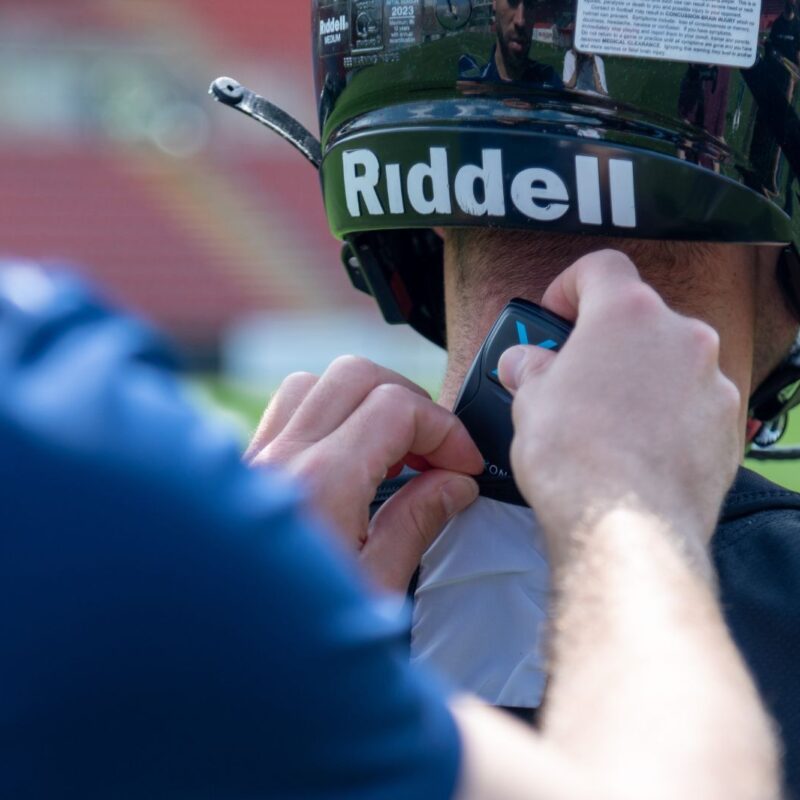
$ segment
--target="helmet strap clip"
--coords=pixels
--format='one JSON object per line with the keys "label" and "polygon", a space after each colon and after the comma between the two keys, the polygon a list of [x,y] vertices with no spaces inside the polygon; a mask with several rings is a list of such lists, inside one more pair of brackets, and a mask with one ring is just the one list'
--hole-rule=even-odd
{"label": "helmet strap clip", "polygon": [[299,122],[290,115],[232,78],[222,77],[217,79],[211,84],[209,92],[218,102],[235,109],[265,126],[283,138],[299,151],[318,170],[322,162],[322,151],[320,142]]}

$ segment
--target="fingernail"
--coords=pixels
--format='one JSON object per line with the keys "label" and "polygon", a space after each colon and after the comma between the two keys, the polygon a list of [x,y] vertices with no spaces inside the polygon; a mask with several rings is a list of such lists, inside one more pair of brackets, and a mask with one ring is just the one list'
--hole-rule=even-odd
{"label": "fingernail", "polygon": [[526,349],[522,346],[514,346],[505,351],[501,356],[498,367],[498,375],[502,384],[511,391],[516,391],[520,383],[520,373],[522,365],[526,356]]}
{"label": "fingernail", "polygon": [[479,491],[477,483],[473,480],[467,477],[458,477],[450,480],[442,486],[441,493],[443,506],[448,520],[458,513],[462,511],[478,498]]}

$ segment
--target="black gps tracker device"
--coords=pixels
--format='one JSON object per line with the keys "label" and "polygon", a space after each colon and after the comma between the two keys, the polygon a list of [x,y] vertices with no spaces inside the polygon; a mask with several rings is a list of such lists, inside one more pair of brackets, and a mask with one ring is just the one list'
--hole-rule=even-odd
{"label": "black gps tracker device", "polygon": [[573,327],[571,323],[533,303],[520,299],[513,299],[503,310],[485,340],[470,369],[456,401],[454,413],[461,419],[484,458],[486,468],[483,478],[511,480],[510,450],[513,434],[511,411],[512,397],[499,382],[498,369],[499,359],[503,352],[514,345],[533,345],[556,351],[564,345]]}

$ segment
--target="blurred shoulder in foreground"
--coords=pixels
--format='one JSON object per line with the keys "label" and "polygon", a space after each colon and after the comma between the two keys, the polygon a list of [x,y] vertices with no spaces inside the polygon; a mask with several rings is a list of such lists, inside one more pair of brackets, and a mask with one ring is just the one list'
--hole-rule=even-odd
{"label": "blurred shoulder in foreground", "polygon": [[305,516],[299,491],[279,474],[245,469],[229,432],[200,417],[185,397],[169,347],[144,324],[109,309],[74,279],[14,264],[0,272],[0,490],[4,517],[0,546],[0,631],[5,651],[0,719],[5,766],[0,772],[0,795],[7,797],[310,797],[338,795],[356,798],[450,797],[456,779],[459,751],[455,726],[439,695],[409,672],[406,618],[368,600],[352,565]]}

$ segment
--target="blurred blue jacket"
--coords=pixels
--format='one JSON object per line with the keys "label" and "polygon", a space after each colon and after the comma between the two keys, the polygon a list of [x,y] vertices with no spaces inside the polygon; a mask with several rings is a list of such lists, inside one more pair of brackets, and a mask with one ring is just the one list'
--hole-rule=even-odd
{"label": "blurred blue jacket", "polygon": [[33,267],[15,266],[0,271],[0,455],[0,642],[0,796],[7,798],[138,798],[363,798],[367,800],[451,797],[461,756],[455,726],[438,693],[410,671],[406,653],[407,619],[386,613],[362,589],[349,558],[338,552],[304,515],[298,490],[278,475],[246,470],[230,435],[199,417],[185,397],[167,347],[145,325],[110,311],[71,278],[50,276]]}

